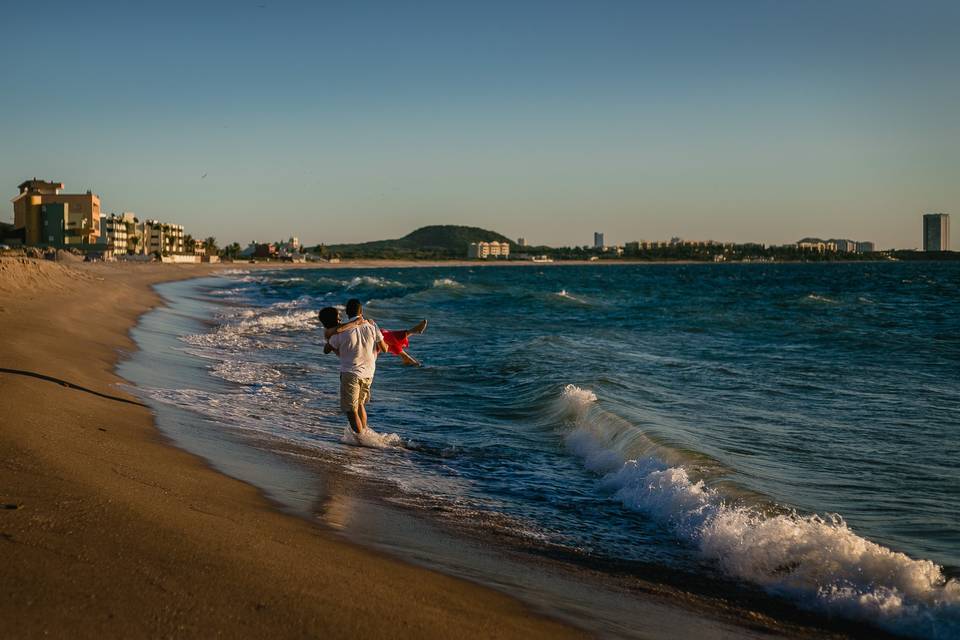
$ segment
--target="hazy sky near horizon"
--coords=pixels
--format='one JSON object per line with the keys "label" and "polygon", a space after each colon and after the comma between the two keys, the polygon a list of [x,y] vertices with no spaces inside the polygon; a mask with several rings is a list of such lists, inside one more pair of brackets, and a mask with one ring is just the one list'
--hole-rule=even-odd
{"label": "hazy sky near horizon", "polygon": [[[122,3],[40,2],[23,6],[3,1],[8,26],[0,43],[0,68],[6,89],[0,102],[0,181],[9,201],[21,181],[35,176],[65,182],[69,191],[92,189],[102,196],[103,209],[180,222],[196,237],[215,235],[222,243],[297,236],[309,244],[396,238],[424,224],[468,224],[551,245],[590,244],[593,231],[604,231],[609,244],[670,237],[786,243],[807,235],[875,240],[880,247],[919,247],[922,212],[943,211],[960,218],[960,1],[544,2],[295,2],[291,1]],[[0,220],[13,219],[9,202]]]}

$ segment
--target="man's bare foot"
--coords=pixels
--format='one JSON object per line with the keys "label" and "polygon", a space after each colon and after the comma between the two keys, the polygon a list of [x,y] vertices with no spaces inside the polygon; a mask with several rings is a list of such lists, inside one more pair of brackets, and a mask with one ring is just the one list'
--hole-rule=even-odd
{"label": "man's bare foot", "polygon": [[410,333],[417,334],[422,334],[425,330],[428,323],[428,319],[424,319],[410,330]]}

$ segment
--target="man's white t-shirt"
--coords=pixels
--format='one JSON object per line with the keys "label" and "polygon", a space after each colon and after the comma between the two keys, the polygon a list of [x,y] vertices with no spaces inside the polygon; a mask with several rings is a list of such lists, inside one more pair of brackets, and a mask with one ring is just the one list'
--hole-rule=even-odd
{"label": "man's white t-shirt", "polygon": [[365,323],[343,332],[332,336],[329,340],[330,345],[338,351],[340,362],[340,373],[352,373],[363,379],[370,379],[374,377],[377,356],[376,345],[383,340],[383,335],[375,323]]}

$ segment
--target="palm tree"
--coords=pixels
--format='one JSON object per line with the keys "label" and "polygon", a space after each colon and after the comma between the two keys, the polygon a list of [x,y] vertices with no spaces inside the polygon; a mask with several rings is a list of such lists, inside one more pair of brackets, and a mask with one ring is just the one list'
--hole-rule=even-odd
{"label": "palm tree", "polygon": [[207,255],[213,255],[219,252],[216,237],[210,236],[203,241],[207,251]]}

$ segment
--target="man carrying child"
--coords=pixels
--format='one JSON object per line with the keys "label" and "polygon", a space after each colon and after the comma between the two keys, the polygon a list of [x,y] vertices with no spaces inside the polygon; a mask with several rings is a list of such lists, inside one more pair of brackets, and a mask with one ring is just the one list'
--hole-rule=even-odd
{"label": "man carrying child", "polygon": [[[335,352],[340,358],[340,408],[345,414],[354,433],[360,434],[367,428],[367,417],[365,405],[370,399],[378,352],[386,352],[388,348],[384,341],[384,337],[377,325],[371,322],[360,322],[348,329],[330,336],[324,348],[324,353]],[[362,317],[362,306],[358,299],[352,299],[347,302],[346,312],[351,321]],[[340,315],[335,308],[329,307],[321,310],[321,321],[325,320],[324,316],[329,315],[335,325],[338,321]]]}

